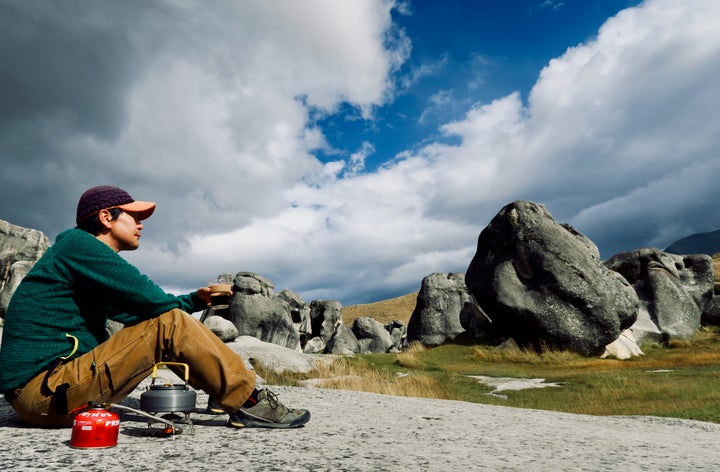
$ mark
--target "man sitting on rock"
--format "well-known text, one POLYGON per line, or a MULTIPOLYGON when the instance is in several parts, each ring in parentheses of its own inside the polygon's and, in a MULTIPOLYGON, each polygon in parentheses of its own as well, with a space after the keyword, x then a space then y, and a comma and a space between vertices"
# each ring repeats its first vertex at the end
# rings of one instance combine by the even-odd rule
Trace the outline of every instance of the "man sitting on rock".
POLYGON ((60 233, 56 241, 33 267, 17 288, 6 311, 0 355, 0 390, 22 420, 34 426, 69 426, 74 414, 90 401, 119 402, 137 387, 158 362, 181 362, 189 365, 189 384, 208 393, 230 417, 228 424, 235 427, 295 428, 304 425, 311 416, 307 410, 288 409, 267 389, 255 390, 256 377, 239 356, 189 313, 199 311, 210 305, 210 288, 204 287, 192 293, 179 296, 168 294, 119 255, 118 251, 138 249, 144 221, 155 211, 156 203, 136 201, 124 190, 110 185, 90 188, 81 196, 77 208, 77 227, 60 233), (105 327, 108 319, 124 323, 126 327, 108 338, 105 327))

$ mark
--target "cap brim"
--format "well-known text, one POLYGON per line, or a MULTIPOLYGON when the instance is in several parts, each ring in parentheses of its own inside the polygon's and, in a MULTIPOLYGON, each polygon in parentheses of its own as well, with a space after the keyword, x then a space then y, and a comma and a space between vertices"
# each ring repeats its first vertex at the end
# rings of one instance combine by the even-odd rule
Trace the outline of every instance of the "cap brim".
POLYGON ((128 212, 134 213, 137 217, 138 220, 144 220, 150 217, 153 213, 156 207, 156 203, 152 202, 134 201, 134 202, 122 205, 116 207, 128 212))

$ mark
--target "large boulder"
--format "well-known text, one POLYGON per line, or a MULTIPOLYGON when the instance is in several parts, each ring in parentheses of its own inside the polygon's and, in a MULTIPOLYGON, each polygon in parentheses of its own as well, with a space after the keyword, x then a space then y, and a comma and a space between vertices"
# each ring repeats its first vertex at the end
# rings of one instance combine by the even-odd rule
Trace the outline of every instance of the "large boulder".
POLYGON ((32 265, 43 255, 50 245, 47 236, 40 231, 15 225, 0 219, 0 317, 4 317, 7 305, 16 287, 32 265), (26 264, 16 265, 19 261, 26 261, 26 264))
POLYGON ((323 343, 327 343, 334 334, 338 322, 342 323, 342 306, 338 301, 330 300, 315 300, 310 303, 310 314, 312 338, 317 337, 321 338, 323 343))
POLYGON ((34 266, 35 262, 27 261, 18 261, 10 265, 8 279, 0 291, 0 318, 4 318, 8 306, 11 298, 21 281, 30 270, 34 266))
POLYGON ((504 207, 479 235, 477 249, 465 276, 467 286, 482 310, 492 321, 493 330, 516 341, 520 345, 540 349, 544 347, 570 350, 585 355, 602 355, 606 346, 616 340, 622 332, 635 322, 639 303, 636 293, 624 277, 602 265, 597 248, 590 240, 570 226, 557 223, 543 205, 527 201, 516 201, 504 207))
POLYGON ((393 346, 393 342, 389 332, 385 328, 383 324, 370 317, 360 317, 354 320, 352 327, 352 331, 357 339, 360 349, 360 353, 387 353, 393 346))
POLYGON ((310 306, 306 304, 300 295, 293 291, 288 289, 284 289, 277 294, 278 297, 286 302, 290 309, 290 315, 294 325, 299 334, 300 340, 300 347, 303 348, 305 344, 312 334, 312 329, 310 317, 310 306))
POLYGON ((400 320, 394 320, 384 325, 385 330, 387 330, 390 335, 393 345, 389 351, 390 352, 398 352, 404 348, 405 346, 407 334, 407 328, 404 322, 400 320))
POLYGON ((461 273, 434 273, 425 277, 422 281, 415 308, 408 323, 407 332, 407 339, 408 343, 415 341, 427 346, 434 346, 439 345, 465 331, 460 321, 460 314, 466 302, 472 302, 472 298, 465 284, 465 275, 461 273))
POLYGON ((239 336, 239 333, 234 323, 220 316, 209 316, 203 320, 203 324, 220 339, 224 342, 231 342, 239 336))
POLYGON ((233 281, 233 292, 236 294, 261 295, 267 297, 272 297, 275 295, 274 284, 271 280, 261 275, 251 272, 237 272, 233 281))
POLYGON ((275 372, 288 372, 307 373, 323 365, 326 365, 331 359, 322 356, 310 355, 272 343, 267 343, 251 336, 240 336, 233 341, 226 344, 227 346, 242 357, 249 369, 260 364, 265 368, 275 372))
MULTIPOLYGON (((336 329, 329 341, 325 344, 324 352, 329 354, 346 355, 351 355, 361 353, 361 348, 359 342, 351 328, 347 327, 344 323, 338 322, 336 325, 336 329)), ((320 336, 314 339, 321 339, 320 336)))
POLYGON ((302 352, 308 354, 320 354, 326 352, 327 344, 322 338, 318 336, 319 337, 313 337, 307 340, 307 341, 302 349, 302 352))
POLYGON ((241 272, 236 275, 233 285, 233 293, 229 313, 230 319, 236 327, 240 335, 250 335, 263 341, 284 346, 290 349, 299 350, 299 335, 290 313, 291 311, 289 304, 281 298, 274 295, 274 285, 270 280, 250 272, 241 272))
POLYGON ((608 259, 604 264, 609 268, 621 274, 631 283, 639 298, 642 308, 638 321, 632 328, 636 338, 641 342, 645 340, 660 341, 671 339, 692 339, 700 326, 702 313, 708 308, 712 308, 714 275, 711 257, 703 254, 687 255, 670 254, 654 248, 644 248, 618 254, 608 259))

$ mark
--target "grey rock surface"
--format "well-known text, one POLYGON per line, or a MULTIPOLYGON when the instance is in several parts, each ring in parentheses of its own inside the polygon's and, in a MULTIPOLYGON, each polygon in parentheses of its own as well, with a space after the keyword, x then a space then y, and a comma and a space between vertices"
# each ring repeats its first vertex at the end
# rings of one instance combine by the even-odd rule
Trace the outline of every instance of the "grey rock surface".
POLYGON ((0 290, 0 317, 4 317, 13 294, 22 280, 28 273, 35 263, 34 261, 16 261, 8 269, 8 274, 7 279, 0 290))
POLYGON ((233 341, 225 344, 244 359, 249 368, 252 368, 253 363, 261 362, 264 366, 277 372, 287 371, 304 373, 312 370, 320 364, 332 360, 332 357, 320 355, 302 353, 273 343, 264 342, 254 337, 245 335, 246 336, 240 336, 233 341))
MULTIPOLYGON (((270 387, 287 406, 309 409, 313 417, 303 428, 292 430, 233 429, 225 425, 227 417, 204 414, 208 398, 204 392, 197 391, 196 411, 189 415, 194 427, 172 438, 159 436, 162 423, 150 424, 147 418, 136 413, 116 408, 122 419, 117 446, 104 449, 76 449, 70 447, 71 429, 43 429, 26 426, 17 420, 10 405, 0 399, 0 471, 84 471, 188 470, 327 471, 427 470, 539 471, 544 470, 593 471, 622 470, 715 471, 720 458, 717 447, 720 425, 696 421, 643 416, 623 417, 600 417, 441 400, 399 397, 360 392, 296 387, 270 387)), ((323 356, 311 356, 248 337, 241 337, 228 345, 248 362, 256 359, 292 370, 310 368, 323 356)), ((147 379, 119 405, 139 409, 141 396, 149 386, 151 379, 147 379)), ((157 378, 178 381, 170 372, 160 370, 157 378)))
MULTIPOLYGON (((338 323, 335 332, 325 346, 325 352, 330 354, 349 355, 360 353, 360 345, 353 331, 348 327, 341 323, 338 323)), ((322 339, 318 337, 317 339, 322 339)))
POLYGON ((245 296, 239 295, 234 298, 231 307, 232 319, 241 335, 250 335, 267 342, 270 342, 296 350, 299 346, 299 336, 288 313, 279 299, 259 296, 245 296))
POLYGON ((370 317, 359 317, 353 321, 352 331, 355 335, 359 344, 361 353, 387 353, 394 344, 389 332, 384 325, 370 317))
POLYGON ((639 301, 636 292, 621 275, 605 267, 600 260, 597 248, 590 240, 570 226, 557 223, 543 205, 525 201, 516 201, 504 207, 480 233, 475 254, 465 275, 466 284, 479 305, 492 321, 492 326, 499 334, 515 339, 520 345, 541 348, 545 346, 570 350, 585 355, 598 355, 603 353, 606 345, 617 339, 622 331, 630 327, 636 320, 639 301))
POLYGON ((492 321, 475 302, 465 302, 459 316, 461 324, 466 331, 470 333, 476 338, 480 339, 489 335, 492 333, 492 321))
POLYGON ((220 316, 209 316, 204 319, 203 324, 214 334, 224 342, 229 342, 240 336, 234 323, 220 316))
POLYGON ((15 225, 0 219, 0 293, 0 317, 4 317, 8 302, 19 281, 27 272, 33 263, 41 257, 48 248, 50 244, 46 235, 40 231, 15 225), (16 266, 15 281, 10 285, 11 267, 19 261, 28 261, 31 265, 16 266))
POLYGON ((277 293, 277 297, 286 302, 289 308, 291 318, 299 334, 300 342, 300 349, 304 348, 305 343, 312 335, 312 328, 310 320, 310 305, 306 304, 300 295, 289 289, 284 289, 277 293))
POLYGON ((642 308, 636 324, 631 328, 640 341, 663 341, 669 339, 692 339, 700 326, 702 315, 713 300, 713 287, 714 277, 711 257, 703 254, 687 255, 678 255, 666 253, 654 248, 643 248, 614 255, 605 262, 606 266, 619 273, 630 282, 638 295, 642 308), (648 325, 647 320, 642 312, 646 312, 655 329, 646 329, 648 325))
POLYGON ((310 302, 311 338, 317 337, 321 338, 323 345, 328 342, 335 332, 337 323, 342 321, 342 306, 338 301, 330 300, 314 300, 310 302))
MULTIPOLYGON (((198 392, 197 412, 190 415, 194 425, 194 434, 187 430, 173 439, 157 437, 159 423, 149 428, 145 417, 117 410, 122 415, 117 447, 103 449, 74 449, 69 446, 72 430, 28 428, 17 422, 8 404, 0 401, 0 465, 7 471, 53 471, 216 470, 331 471, 426 470, 539 471, 544 470, 592 471, 625 470, 707 471, 716 470, 720 455, 717 448, 720 425, 694 421, 653 417, 599 417, 475 404, 455 401, 394 397, 368 393, 310 388, 273 387, 284 404, 310 409, 313 417, 305 427, 294 430, 233 429, 225 426, 225 416, 212 416, 202 413, 208 396, 198 392)), ((137 409, 142 391, 138 389, 123 404, 137 409)))
POLYGON ((292 319, 290 307, 286 301, 274 295, 274 287, 271 281, 259 275, 246 272, 242 272, 237 274, 234 280, 233 290, 234 294, 230 306, 230 319, 235 325, 240 334, 253 336, 264 341, 273 343, 293 349, 299 349, 300 343, 299 333, 292 319))
POLYGON ((274 284, 271 280, 261 275, 251 272, 237 272, 233 281, 233 291, 237 294, 245 294, 249 295, 258 294, 267 297, 271 297, 275 295, 274 284))
POLYGON ((437 346, 453 338, 465 331, 460 320, 460 314, 465 303, 473 301, 469 291, 465 284, 465 273, 433 273, 423 278, 415 307, 408 323, 407 332, 407 342, 417 341, 427 346, 437 346))

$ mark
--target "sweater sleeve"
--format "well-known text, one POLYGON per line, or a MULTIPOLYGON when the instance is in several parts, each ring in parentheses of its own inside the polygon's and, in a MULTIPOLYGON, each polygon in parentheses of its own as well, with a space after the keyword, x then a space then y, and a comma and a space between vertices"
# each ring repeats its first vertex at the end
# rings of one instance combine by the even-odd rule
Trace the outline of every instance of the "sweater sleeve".
MULTIPOLYGON (((187 312, 191 313, 203 310, 207 308, 206 304, 197 296, 196 292, 194 292, 189 294, 177 296, 178 300, 182 304, 177 307, 187 312)), ((127 325, 131 325, 143 320, 146 317, 139 317, 131 313, 122 312, 117 314, 111 313, 108 314, 108 319, 127 325)), ((161 314, 168 310, 158 312, 157 314, 161 314)))
POLYGON ((167 293, 104 243, 91 235, 81 230, 77 230, 76 237, 66 238, 68 244, 72 246, 63 251, 64 259, 63 263, 72 276, 77 288, 84 292, 93 294, 92 298, 107 306, 112 306, 114 313, 106 313, 110 318, 127 324, 131 324, 157 316, 174 308, 178 308, 191 313, 203 309, 204 305, 196 293, 178 296, 167 293))

